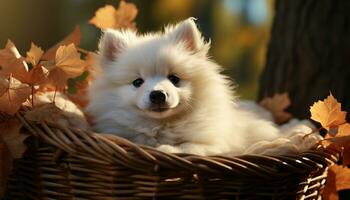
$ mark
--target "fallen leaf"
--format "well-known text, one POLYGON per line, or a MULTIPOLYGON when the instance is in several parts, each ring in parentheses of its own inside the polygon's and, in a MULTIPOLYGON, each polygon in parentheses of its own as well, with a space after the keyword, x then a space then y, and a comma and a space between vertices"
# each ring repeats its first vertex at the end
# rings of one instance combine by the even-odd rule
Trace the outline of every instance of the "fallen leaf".
POLYGON ((322 144, 325 148, 333 150, 339 152, 341 155, 343 165, 346 166, 350 165, 350 135, 333 137, 326 135, 326 139, 322 142, 322 144))
POLYGON ((70 78, 77 76, 83 73, 84 71, 85 66, 85 62, 84 61, 80 59, 80 53, 78 53, 77 49, 76 49, 74 44, 71 44, 67 46, 62 46, 57 50, 56 55, 55 63, 56 67, 57 67, 63 70, 67 75, 70 78))
POLYGON ((81 34, 79 26, 76 26, 73 32, 71 33, 65 38, 60 42, 55 45, 45 52, 45 53, 42 57, 43 60, 51 60, 55 59, 56 53, 56 52, 60 46, 72 44, 71 43, 75 44, 75 46, 78 46, 80 44, 81 34))
POLYGON ((289 107, 291 103, 289 98, 288 93, 281 93, 283 94, 276 93, 271 97, 267 97, 263 99, 259 104, 268 110, 273 114, 275 122, 279 124, 281 124, 288 121, 292 116, 291 114, 285 111, 285 109, 289 107))
POLYGON ((31 43, 31 47, 29 51, 27 53, 26 61, 30 63, 34 66, 36 66, 39 62, 44 52, 41 48, 37 46, 33 43, 31 43))
POLYGON ((1 96, 7 91, 8 85, 8 81, 5 79, 1 77, 0 78, 0 96, 1 96))
POLYGON ((49 71, 43 66, 39 65, 41 66, 36 65, 30 72, 31 76, 31 80, 30 84, 33 85, 38 85, 46 81, 47 81, 48 75, 49 75, 49 71))
POLYGON ((28 82, 30 79, 30 75, 28 71, 28 66, 24 59, 20 54, 14 44, 9 40, 8 40, 5 48, 0 50, 0 64, 1 68, 0 72, 0 76, 4 76, 2 77, 7 78, 11 76, 23 82, 28 82))
POLYGON ((60 90, 66 87, 66 83, 68 78, 72 78, 78 76, 84 72, 85 67, 85 63, 84 61, 80 59, 80 55, 74 45, 75 44, 71 44, 67 46, 62 46, 58 48, 56 53, 55 62, 49 61, 41 63, 43 64, 43 65, 49 72, 47 83, 53 85, 58 89, 60 90))
POLYGON ((337 102, 337 101, 333 96, 331 93, 324 101, 319 101, 313 104, 310 108, 311 115, 311 119, 320 123, 325 129, 329 131, 331 127, 335 127, 340 125, 346 122, 345 120, 347 112, 341 111, 341 104, 337 102))
POLYGON ((14 119, 8 121, 0 123, 0 130, 2 130, 0 136, 6 145, 13 159, 18 159, 22 157, 22 155, 26 149, 26 147, 24 143, 23 143, 25 139, 30 135, 28 134, 24 134, 20 132, 22 125, 21 123, 14 119))
POLYGON ((334 165, 329 167, 326 183, 323 193, 323 199, 326 200, 339 200, 338 191, 342 190, 346 190, 350 189, 350 169, 338 165, 334 165))
POLYGON ((55 104, 51 103, 46 103, 48 104, 42 104, 35 107, 31 110, 26 112, 24 116, 28 121, 30 121, 38 123, 46 123, 51 125, 55 125, 56 123, 60 123, 65 126, 66 126, 70 125, 64 121, 61 122, 63 115, 62 110, 58 108, 55 104))
POLYGON ((42 94, 45 96, 38 97, 34 108, 26 113, 24 116, 26 120, 38 123, 46 123, 54 127, 74 127, 83 129, 87 131, 88 125, 85 119, 84 115, 81 110, 66 97, 59 93, 55 102, 56 103, 51 103, 37 102, 43 100, 47 102, 45 95, 49 94, 42 94))
POLYGON ((11 76, 8 80, 4 79, 1 81, 3 85, 0 87, 5 88, 6 88, 4 93, 0 96, 0 111, 4 112, 10 115, 14 114, 18 111, 22 104, 24 102, 27 100, 31 93, 31 88, 29 85, 21 83, 20 81, 12 77, 11 76))
POLYGON ((123 1, 120 1, 118 9, 116 9, 112 6, 111 5, 107 5, 97 10, 94 17, 90 19, 89 23, 94 25, 99 28, 103 29, 110 28, 116 29, 119 28, 130 28, 134 30, 136 30, 136 25, 134 21, 137 15, 138 11, 134 3, 127 3, 123 1))
POLYGON ((338 132, 337 136, 345 136, 350 135, 350 124, 348 123, 347 123, 340 125, 338 128, 338 132))
POLYGON ((334 171, 333 169, 332 171, 332 166, 328 171, 327 177, 324 190, 322 196, 324 200, 339 200, 338 191, 337 193, 336 184, 336 175, 334 171))

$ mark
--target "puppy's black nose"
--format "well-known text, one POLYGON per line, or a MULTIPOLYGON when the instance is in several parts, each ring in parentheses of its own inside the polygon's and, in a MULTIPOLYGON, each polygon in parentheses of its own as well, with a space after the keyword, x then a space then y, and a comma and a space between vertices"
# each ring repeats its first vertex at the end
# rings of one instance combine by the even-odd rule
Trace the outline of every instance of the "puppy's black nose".
POLYGON ((151 102, 154 104, 160 104, 165 103, 166 99, 166 93, 165 95, 164 91, 159 90, 155 90, 150 93, 150 97, 149 97, 151 102))

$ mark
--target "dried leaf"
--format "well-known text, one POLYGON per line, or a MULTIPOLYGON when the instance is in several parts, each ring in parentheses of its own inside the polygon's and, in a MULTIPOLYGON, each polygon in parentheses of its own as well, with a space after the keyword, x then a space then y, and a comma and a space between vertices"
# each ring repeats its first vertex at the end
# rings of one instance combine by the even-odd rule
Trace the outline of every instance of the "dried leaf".
POLYGON ((310 108, 311 115, 311 119, 320 123, 325 129, 330 130, 331 127, 335 127, 340 125, 346 122, 345 120, 346 116, 346 112, 342 111, 341 110, 341 104, 337 102, 337 101, 333 96, 331 93, 324 101, 319 101, 313 104, 310 108))
POLYGON ((0 96, 1 96, 7 91, 8 85, 8 81, 5 79, 1 77, 0 78, 0 96))
MULTIPOLYGON (((43 104, 35 107, 31 110, 27 112, 26 113, 24 117, 29 121, 32 121, 38 123, 47 123, 53 125, 57 123, 59 123, 62 118, 63 114, 61 109, 58 108, 55 104, 51 103, 46 103, 48 104, 43 104)), ((62 124, 65 126, 66 126, 70 125, 67 123, 62 124)))
POLYGON ((134 3, 127 3, 123 1, 120 1, 119 8, 117 9, 110 5, 107 5, 97 10, 94 17, 90 19, 89 23, 94 25, 97 27, 102 29, 111 28, 117 29, 118 28, 130 28, 135 30, 136 29, 136 25, 134 21, 137 15, 138 11, 134 3))
POLYGON ((334 150, 341 153, 342 161, 343 165, 346 166, 350 165, 350 135, 345 135, 347 136, 340 136, 334 137, 326 136, 326 138, 322 143, 326 148, 334 150))
POLYGON ((61 90, 61 89, 65 88, 66 84, 68 78, 72 78, 77 76, 83 73, 85 68, 85 63, 84 61, 80 59, 80 55, 74 45, 75 44, 71 44, 67 46, 62 46, 57 49, 55 61, 55 63, 54 63, 50 61, 44 62, 42 63, 45 68, 48 69, 49 73, 47 83, 54 85, 57 89, 61 90))
POLYGON ((84 61, 80 59, 80 55, 74 45, 75 44, 71 44, 67 46, 60 46, 58 50, 57 49, 55 63, 56 61, 56 67, 60 68, 61 69, 67 74, 68 78, 71 78, 79 75, 83 73, 84 71, 85 66, 85 62, 84 61))
POLYGON ((337 193, 336 184, 336 175, 334 171, 335 170, 332 170, 333 165, 328 172, 327 177, 327 178, 324 190, 322 195, 324 200, 339 200, 338 191, 337 193))
POLYGON ((38 96, 35 103, 36 106, 30 111, 26 112, 25 116, 26 120, 31 121, 38 123, 46 123, 54 127, 72 127, 81 128, 85 130, 88 130, 88 125, 85 119, 84 115, 80 109, 68 99, 60 93, 58 93, 57 98, 54 103, 46 103, 50 100, 48 98, 52 99, 52 94, 43 94, 43 96, 38 96))
POLYGON ((31 47, 29 51, 27 53, 26 61, 30 63, 34 66, 36 66, 39 62, 44 52, 41 48, 37 46, 33 43, 31 43, 31 47))
POLYGON ((291 103, 289 98, 288 93, 284 93, 280 94, 276 93, 273 97, 267 97, 263 99, 259 104, 268 110, 273 114, 275 122, 279 124, 281 124, 288 121, 292 116, 291 114, 285 111, 285 109, 289 107, 291 103))
POLYGON ((35 85, 40 84, 46 81, 48 77, 49 73, 49 71, 43 66, 36 65, 30 72, 31 76, 31 85, 35 85))
POLYGON ((329 168, 327 177, 326 184, 323 195, 323 199, 326 200, 339 200, 338 191, 343 190, 350 189, 350 169, 348 168, 337 165, 334 165, 329 168))
POLYGON ((4 112, 10 115, 14 114, 18 111, 22 104, 24 102, 27 100, 31 93, 31 89, 29 85, 21 83, 20 81, 10 76, 9 80, 3 79, 3 81, 1 81, 3 85, 0 87, 6 88, 6 90, 0 97, 0 111, 4 112))
POLYGON ((8 41, 5 48, 0 50, 0 64, 1 68, 0 72, 0 76, 7 78, 11 76, 23 82, 27 83, 30 79, 30 75, 28 71, 28 67, 27 64, 24 59, 20 54, 14 44, 9 40, 8 41))
POLYGON ((73 32, 71 33, 65 38, 60 42, 46 51, 44 55, 42 57, 43 60, 51 60, 55 59, 57 49, 61 46, 66 45, 68 45, 72 43, 76 45, 77 46, 80 44, 81 34, 79 26, 76 26, 73 32))

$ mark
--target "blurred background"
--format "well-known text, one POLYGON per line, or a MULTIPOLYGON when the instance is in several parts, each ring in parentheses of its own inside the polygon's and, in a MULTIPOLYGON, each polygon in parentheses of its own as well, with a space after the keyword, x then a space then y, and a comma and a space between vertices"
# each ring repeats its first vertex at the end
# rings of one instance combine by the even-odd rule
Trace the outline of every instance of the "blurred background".
MULTIPOLYGON (((224 67, 224 73, 230 76, 238 85, 237 92, 240 97, 247 99, 255 99, 257 94, 259 75, 265 62, 266 50, 273 13, 273 0, 218 0, 214 1, 208 0, 128 0, 127 2, 135 3, 139 11, 136 20, 138 32, 159 31, 165 24, 174 23, 192 16, 198 19, 197 23, 205 38, 212 41, 211 55, 214 60, 224 67)), ((11 39, 24 56, 33 42, 45 50, 62 39, 72 31, 76 24, 80 26, 82 33, 81 48, 93 51, 96 50, 97 43, 100 33, 99 29, 87 22, 93 17, 97 9, 107 4, 118 7, 119 0, 0 0, 0 49, 5 46, 7 39, 11 39)))

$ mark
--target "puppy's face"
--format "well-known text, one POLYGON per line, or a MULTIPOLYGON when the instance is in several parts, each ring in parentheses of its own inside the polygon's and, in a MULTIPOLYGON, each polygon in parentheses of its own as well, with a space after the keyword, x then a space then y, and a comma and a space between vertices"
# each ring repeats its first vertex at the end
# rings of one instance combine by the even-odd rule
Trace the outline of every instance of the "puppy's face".
POLYGON ((189 110, 192 106, 193 97, 195 92, 196 71, 199 67, 195 60, 201 59, 205 59, 207 48, 200 35, 192 18, 181 23, 173 28, 169 28, 164 34, 139 36, 131 32, 123 32, 111 30, 106 31, 101 41, 100 46, 101 64, 103 71, 99 81, 106 85, 102 90, 108 90, 109 96, 115 97, 115 105, 111 105, 111 110, 115 107, 122 107, 143 116, 156 119, 164 119, 189 110))

